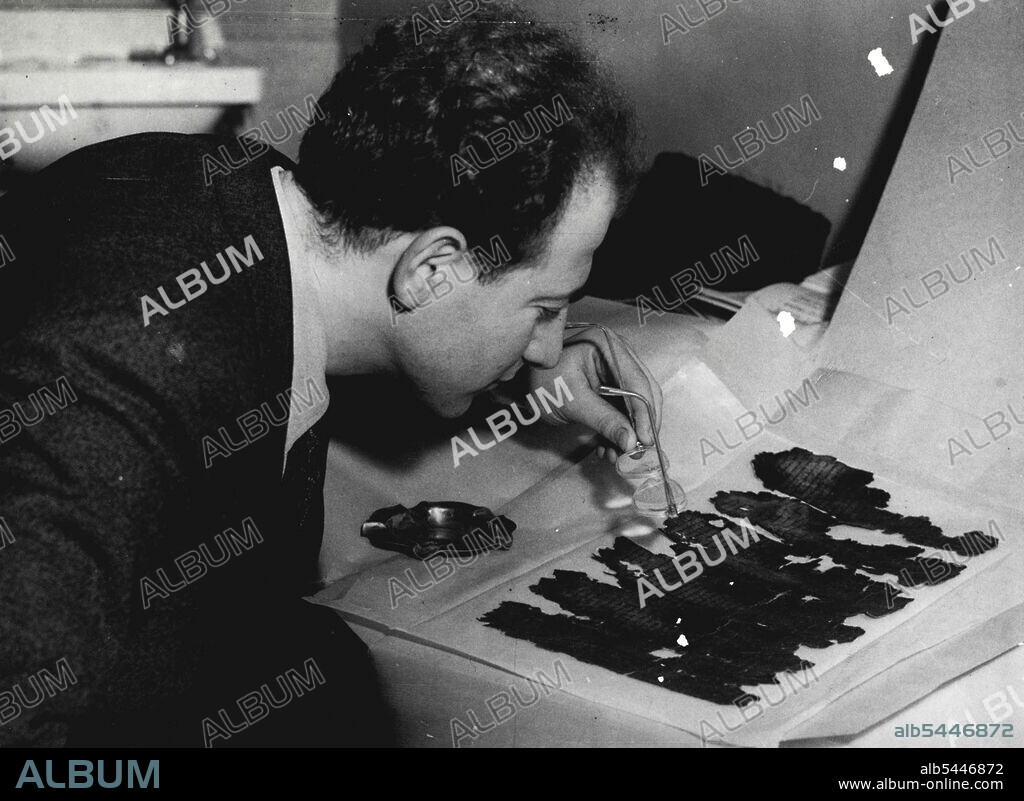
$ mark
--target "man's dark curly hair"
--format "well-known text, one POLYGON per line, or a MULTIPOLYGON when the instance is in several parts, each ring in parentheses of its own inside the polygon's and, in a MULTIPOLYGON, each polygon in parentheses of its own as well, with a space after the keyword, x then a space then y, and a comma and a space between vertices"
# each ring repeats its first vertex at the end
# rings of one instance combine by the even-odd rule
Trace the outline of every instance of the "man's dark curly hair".
MULTIPOLYGON (((326 230, 360 253, 374 250, 399 235, 441 225, 455 227, 465 235, 470 247, 488 247, 498 235, 512 259, 506 267, 523 264, 543 253, 549 231, 558 223, 577 179, 604 167, 623 203, 632 189, 636 173, 634 116, 614 84, 579 45, 563 33, 526 17, 505 3, 495 3, 443 28, 429 14, 386 22, 370 45, 349 60, 319 103, 324 115, 306 132, 301 145, 297 178, 319 213, 326 230), (473 164, 470 147, 482 163, 509 149, 491 146, 502 130, 513 132, 516 150, 486 169, 466 169, 473 164), (533 120, 540 133, 531 142, 533 120)), ((499 275, 500 268, 480 278, 499 275)))

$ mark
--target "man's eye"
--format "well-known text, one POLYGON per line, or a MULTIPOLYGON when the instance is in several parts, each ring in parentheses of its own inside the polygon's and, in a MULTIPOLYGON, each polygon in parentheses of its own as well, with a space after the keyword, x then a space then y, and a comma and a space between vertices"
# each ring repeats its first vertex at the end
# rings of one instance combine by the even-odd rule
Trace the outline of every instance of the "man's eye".
POLYGON ((544 321, 552 321, 558 319, 566 307, 561 307, 556 309, 552 309, 547 307, 539 307, 540 315, 540 319, 544 321))

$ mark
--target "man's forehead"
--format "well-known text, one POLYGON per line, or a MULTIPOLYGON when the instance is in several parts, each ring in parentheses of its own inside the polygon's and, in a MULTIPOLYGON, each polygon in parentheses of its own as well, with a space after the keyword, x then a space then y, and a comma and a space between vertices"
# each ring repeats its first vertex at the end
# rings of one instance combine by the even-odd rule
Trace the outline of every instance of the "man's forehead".
POLYGON ((578 178, 560 219, 552 229, 549 244, 554 247, 595 249, 603 239, 610 221, 616 210, 618 194, 604 170, 597 170, 578 178))
POLYGON ((553 295, 569 296, 580 290, 587 279, 594 254, 605 238, 611 218, 615 210, 615 194, 609 184, 592 184, 582 191, 576 190, 562 217, 549 235, 543 256, 538 260, 537 279, 544 284, 553 295))
POLYGON ((563 259, 554 258, 549 254, 534 267, 523 270, 524 286, 533 299, 540 300, 565 301, 580 293, 589 276, 590 258, 573 262, 563 259))
POLYGON ((549 300, 557 302, 572 300, 579 295, 588 278, 594 253, 603 241, 616 207, 617 196, 613 187, 604 177, 603 171, 595 171, 586 180, 578 180, 564 211, 544 239, 543 251, 521 269, 512 271, 509 277, 515 277, 516 283, 531 300, 549 300))

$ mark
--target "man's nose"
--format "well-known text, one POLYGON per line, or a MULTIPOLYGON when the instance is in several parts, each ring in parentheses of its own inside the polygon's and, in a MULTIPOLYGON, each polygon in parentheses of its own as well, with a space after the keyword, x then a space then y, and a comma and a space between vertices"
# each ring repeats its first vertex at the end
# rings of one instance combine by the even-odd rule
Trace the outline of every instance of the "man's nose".
POLYGON ((550 369, 556 367, 560 360, 563 346, 564 326, 560 325, 539 326, 523 356, 524 361, 543 369, 550 369))

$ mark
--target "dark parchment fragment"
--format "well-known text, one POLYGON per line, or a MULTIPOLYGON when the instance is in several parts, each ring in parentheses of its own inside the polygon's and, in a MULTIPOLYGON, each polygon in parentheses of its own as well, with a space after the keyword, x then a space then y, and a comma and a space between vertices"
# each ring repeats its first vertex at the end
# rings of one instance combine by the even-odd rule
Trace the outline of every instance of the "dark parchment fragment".
POLYGON ((974 530, 962 536, 948 537, 926 517, 907 517, 886 510, 891 496, 885 491, 867 486, 875 479, 870 472, 849 467, 833 457, 814 454, 801 448, 794 448, 786 452, 758 454, 753 461, 755 474, 767 488, 789 495, 826 512, 845 525, 902 535, 908 542, 937 549, 950 548, 960 556, 974 556, 997 547, 996 538, 974 530))
POLYGON ((784 542, 793 555, 815 557, 827 552, 831 559, 846 566, 874 574, 888 574, 899 578, 901 584, 911 587, 948 580, 963 570, 966 565, 942 561, 942 571, 918 558, 924 552, 922 548, 887 544, 883 546, 869 545, 828 536, 829 529, 841 522, 797 500, 769 493, 720 492, 711 500, 721 513, 739 518, 744 518, 761 527, 784 542))
POLYGON ((943 570, 930 566, 921 547, 907 544, 868 545, 830 534, 839 524, 873 528, 867 521, 879 521, 879 530, 944 544, 954 543, 925 518, 905 518, 884 510, 889 495, 867 486, 874 476, 799 449, 782 454, 758 454, 754 470, 767 486, 766 474, 799 474, 807 499, 762 492, 720 492, 712 500, 720 515, 685 511, 667 521, 661 532, 672 541, 672 556, 652 552, 621 536, 592 556, 605 568, 605 582, 578 571, 556 570, 529 589, 565 612, 551 615, 525 603, 506 602, 481 617, 482 622, 512 636, 606 669, 714 703, 744 705, 758 699, 745 688, 781 683, 779 676, 812 668, 814 663, 796 656, 798 648, 820 649, 857 639, 865 631, 847 620, 859 615, 878 617, 895 612, 912 601, 894 582, 912 587, 946 581, 965 569, 963 564, 932 558, 943 570), (807 489, 814 479, 806 464, 823 463, 828 489, 807 489), (790 455, 805 467, 794 469, 790 455), (755 531, 739 519, 760 527, 755 531))

